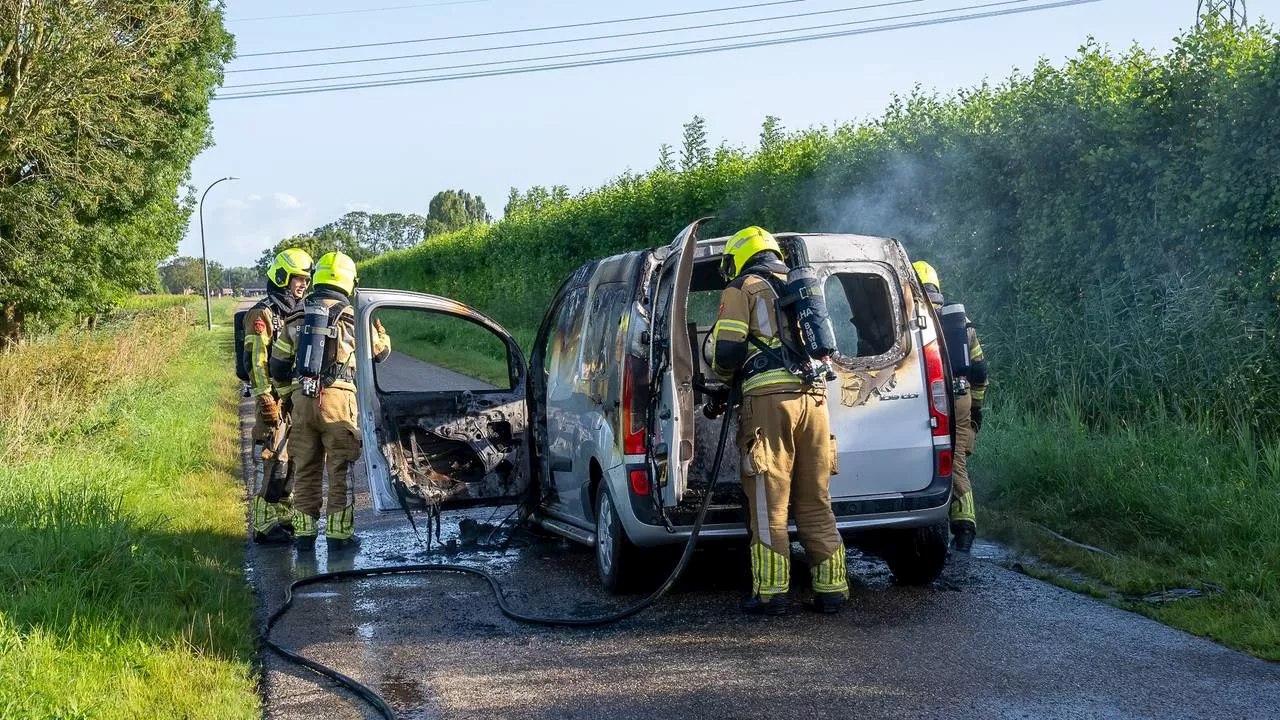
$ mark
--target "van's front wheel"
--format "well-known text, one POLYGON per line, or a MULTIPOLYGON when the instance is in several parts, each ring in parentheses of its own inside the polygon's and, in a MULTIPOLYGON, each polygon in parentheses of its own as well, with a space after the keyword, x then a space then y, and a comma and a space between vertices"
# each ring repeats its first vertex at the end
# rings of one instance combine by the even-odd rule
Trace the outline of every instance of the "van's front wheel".
POLYGON ((609 592, 618 593, 627 591, 634 583, 636 572, 636 548, 627 538, 616 508, 609 493, 602 485, 597 493, 596 504, 595 556, 598 574, 602 585, 609 592))
POLYGON ((924 585, 933 581, 941 572, 946 562, 948 538, 948 524, 944 522, 931 526, 895 532, 887 547, 883 548, 882 555, 898 583, 906 585, 924 585))

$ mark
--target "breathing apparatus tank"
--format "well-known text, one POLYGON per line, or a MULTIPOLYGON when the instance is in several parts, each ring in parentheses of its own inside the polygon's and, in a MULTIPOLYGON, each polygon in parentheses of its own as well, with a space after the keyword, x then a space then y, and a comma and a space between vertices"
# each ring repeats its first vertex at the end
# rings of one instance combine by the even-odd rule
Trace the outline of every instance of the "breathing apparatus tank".
POLYGON ((325 367, 325 357, 334 353, 328 352, 327 341, 336 336, 336 327, 331 327, 331 309, 317 300, 309 299, 305 302, 303 326, 299 334, 295 371, 303 394, 310 397, 318 396, 321 389, 321 375, 325 367))
POLYGON ((788 311, 795 321, 802 351, 817 364, 813 376, 830 381, 837 378, 831 367, 831 357, 837 350, 836 337, 827 307, 823 287, 809 261, 808 255, 801 238, 788 238, 783 246, 789 268, 786 285, 786 295, 779 300, 779 307, 788 311))
POLYGON ((964 384, 968 383, 971 367, 968 333, 969 322, 963 303, 949 303, 942 306, 937 310, 946 346, 952 374, 957 379, 964 378, 964 384))

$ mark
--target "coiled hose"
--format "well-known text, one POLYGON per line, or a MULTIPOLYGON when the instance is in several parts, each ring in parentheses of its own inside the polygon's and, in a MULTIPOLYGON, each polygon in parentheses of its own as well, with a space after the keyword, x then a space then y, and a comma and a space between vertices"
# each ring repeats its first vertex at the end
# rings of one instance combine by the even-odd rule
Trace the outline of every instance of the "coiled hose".
POLYGON ((287 660, 338 682, 374 707, 385 719, 394 720, 395 714, 388 704, 372 689, 347 675, 306 657, 278 643, 271 638, 272 630, 292 606, 295 590, 320 583, 381 576, 435 573, 452 573, 478 576, 487 582, 502 614, 514 621, 533 625, 557 627, 590 627, 614 623, 638 614, 669 592, 686 568, 694 550, 709 507, 727 443, 735 397, 731 395, 722 422, 718 445, 708 479, 708 487, 680 559, 664 583, 646 597, 630 606, 608 615, 584 618, 539 616, 519 612, 509 606, 498 581, 491 573, 479 568, 453 564, 437 563, 386 566, 322 573, 295 580, 286 589, 283 603, 267 618, 262 635, 263 643, 287 660))

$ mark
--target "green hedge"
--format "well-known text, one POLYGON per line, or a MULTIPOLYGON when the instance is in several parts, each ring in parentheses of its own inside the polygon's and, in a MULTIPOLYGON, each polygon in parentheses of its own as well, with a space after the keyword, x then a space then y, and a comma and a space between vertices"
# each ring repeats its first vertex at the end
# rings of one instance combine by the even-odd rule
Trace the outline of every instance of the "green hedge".
POLYGON ((689 171, 631 174, 548 207, 517 209, 493 226, 477 226, 362 264, 362 284, 430 291, 460 299, 494 316, 527 342, 555 288, 573 268, 590 258, 668 242, 683 225, 703 214, 718 216, 710 231, 728 233, 749 222, 775 230, 854 231, 898 237, 914 259, 925 258, 939 266, 945 291, 968 306, 995 366, 998 393, 1043 413, 1069 405, 1092 424, 1167 414, 1212 419, 1235 418, 1275 429, 1280 378, 1275 368, 1280 217, 1280 58, 1273 29, 1259 25, 1243 35, 1213 27, 1178 39, 1164 57, 1136 49, 1118 55, 1091 43, 1060 68, 1043 62, 1027 73, 944 97, 919 92, 894 100, 878 121, 802 131, 754 152, 721 148, 706 165, 689 171))

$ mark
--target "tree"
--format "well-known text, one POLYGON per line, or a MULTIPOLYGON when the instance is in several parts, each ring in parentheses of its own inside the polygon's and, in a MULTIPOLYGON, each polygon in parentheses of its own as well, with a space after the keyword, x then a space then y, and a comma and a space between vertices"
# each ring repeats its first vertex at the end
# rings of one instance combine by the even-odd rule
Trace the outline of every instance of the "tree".
POLYGON ((710 158, 705 121, 701 116, 695 115, 691 121, 683 126, 684 131, 681 158, 681 170, 688 171, 706 164, 710 158))
POLYGON ((664 172, 675 172, 675 166, 672 154, 673 150, 670 144, 664 142, 659 149, 659 155, 658 170, 664 172))
POLYGON ((358 211, 348 213, 337 220, 313 231, 312 236, 329 230, 346 232, 355 238, 358 245, 376 255, 393 250, 404 249, 415 246, 425 238, 426 234, 427 219, 419 215, 394 213, 386 214, 372 214, 358 211))
MULTIPOLYGON (((159 273, 162 287, 169 293, 179 294, 189 289, 203 292, 204 282, 204 272, 202 259, 185 256, 179 256, 160 266, 159 273)), ((217 284, 218 270, 215 263, 210 263, 210 282, 212 287, 217 284)))
POLYGON ((193 157, 209 143, 208 105, 212 89, 222 82, 222 66, 232 55, 232 39, 223 28, 220 4, 202 0, 101 0, 68 3, 58 0, 0 0, 0 201, 0 347, 14 341, 29 323, 47 325, 107 308, 126 293, 155 282, 157 263, 175 251, 194 205, 191 188, 181 194, 193 157))
POLYGON ((784 138, 783 130, 780 118, 772 115, 767 115, 763 122, 760 137, 760 150, 764 152, 769 152, 779 148, 784 138))
POLYGON ((425 232, 429 236, 457 230, 472 224, 486 224, 493 222, 481 198, 461 190, 445 190, 438 193, 430 200, 425 232))

